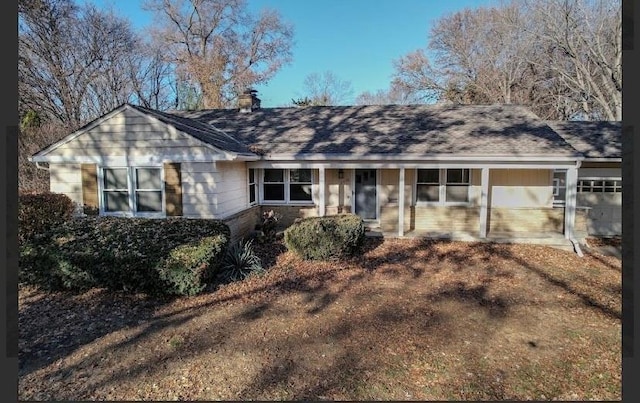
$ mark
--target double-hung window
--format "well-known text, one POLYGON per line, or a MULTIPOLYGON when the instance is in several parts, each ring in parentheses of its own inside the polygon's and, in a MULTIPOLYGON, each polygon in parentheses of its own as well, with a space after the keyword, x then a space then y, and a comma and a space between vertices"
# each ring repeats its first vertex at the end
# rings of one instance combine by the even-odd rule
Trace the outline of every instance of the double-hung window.
POLYGON ((312 173, 311 169, 263 169, 262 194, 262 200, 267 203, 300 204, 305 204, 312 201, 312 173))
POLYGON ((418 169, 416 180, 416 204, 467 204, 469 201, 470 169, 418 169))
POLYGON ((101 178, 101 201, 102 211, 107 214, 122 215, 147 216, 162 215, 164 211, 163 202, 163 195, 164 189, 162 177, 162 169, 157 167, 103 167, 101 178))

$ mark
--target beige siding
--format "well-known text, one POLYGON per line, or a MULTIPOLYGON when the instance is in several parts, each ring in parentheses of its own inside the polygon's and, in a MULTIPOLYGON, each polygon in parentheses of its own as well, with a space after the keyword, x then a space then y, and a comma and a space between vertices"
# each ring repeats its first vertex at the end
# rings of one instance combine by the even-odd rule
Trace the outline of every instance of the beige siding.
POLYGON ((47 155, 68 157, 81 155, 86 156, 124 156, 161 155, 209 156, 219 154, 214 150, 205 146, 199 141, 186 135, 180 133, 149 117, 143 116, 132 110, 125 109, 67 143, 52 151, 47 155))
POLYGON ((81 168, 80 164, 49 164, 50 184, 50 191, 54 193, 60 193, 64 194, 74 201, 78 207, 77 211, 78 213, 82 212, 83 197, 82 196, 82 181, 81 168))
POLYGON ((514 208, 533 207, 547 207, 552 205, 553 197, 553 193, 551 175, 551 171, 540 169, 492 169, 490 172, 490 206, 495 207, 510 207, 514 208))
POLYGON ((248 204, 247 171, 245 162, 219 162, 215 163, 182 163, 183 200, 183 211, 185 216, 194 217, 214 217, 223 218, 247 208, 248 204))
POLYGON ((327 215, 331 211, 338 211, 337 207, 349 208, 350 212, 351 198, 351 179, 353 170, 343 170, 344 174, 342 179, 339 178, 338 169, 327 169, 325 174, 326 186, 326 197, 327 215), (334 209, 330 209, 330 207, 334 207, 334 209))

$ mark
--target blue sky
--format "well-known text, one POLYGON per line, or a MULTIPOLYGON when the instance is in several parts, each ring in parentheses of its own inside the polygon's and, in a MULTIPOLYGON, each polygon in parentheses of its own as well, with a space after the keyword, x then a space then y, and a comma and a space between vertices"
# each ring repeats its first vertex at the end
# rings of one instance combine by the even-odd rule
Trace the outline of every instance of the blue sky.
MULTIPOLYGON (((466 7, 471 8, 496 3, 493 0, 277 0, 248 0, 249 8, 256 12, 264 7, 278 10, 283 18, 294 24, 293 63, 284 67, 266 84, 255 87, 264 107, 274 107, 288 105, 292 99, 303 95, 303 80, 309 73, 330 71, 343 80, 350 81, 354 90, 354 99, 348 100, 349 105, 360 92, 387 89, 393 73, 392 61, 416 49, 427 47, 429 29, 438 18, 466 7)), ((141 0, 89 0, 98 6, 111 5, 118 14, 128 17, 139 30, 150 24, 153 17, 141 8, 141 0)))

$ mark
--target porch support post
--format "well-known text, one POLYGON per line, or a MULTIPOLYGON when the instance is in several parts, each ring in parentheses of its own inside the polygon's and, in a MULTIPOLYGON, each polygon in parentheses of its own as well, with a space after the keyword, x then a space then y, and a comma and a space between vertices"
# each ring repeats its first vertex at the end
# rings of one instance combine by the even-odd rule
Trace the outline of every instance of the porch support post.
POLYGON ((484 167, 481 171, 481 192, 480 209, 480 213, 479 234, 480 238, 486 238, 487 234, 488 201, 489 179, 489 168, 484 167))
POLYGON ((577 168, 568 168, 566 174, 566 179, 565 183, 566 187, 565 197, 565 215, 564 230, 565 238, 570 239, 574 237, 574 229, 576 206, 577 180, 577 168))
POLYGON ((398 209, 399 207, 398 216, 398 236, 403 237, 404 235, 404 229, 405 191, 405 168, 399 168, 399 185, 398 190, 399 194, 398 199, 398 209))
POLYGON ((319 171, 319 216, 324 218, 325 214, 325 190, 326 186, 325 175, 325 168, 320 166, 319 171))

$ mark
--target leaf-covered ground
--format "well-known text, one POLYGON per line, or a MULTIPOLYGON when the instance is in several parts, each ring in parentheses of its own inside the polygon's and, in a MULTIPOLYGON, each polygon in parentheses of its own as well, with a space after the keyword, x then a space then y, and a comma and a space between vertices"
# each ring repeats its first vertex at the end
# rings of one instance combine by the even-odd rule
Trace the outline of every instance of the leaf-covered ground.
POLYGON ((302 262, 279 244, 260 247, 260 256, 270 268, 265 275, 213 289, 200 296, 170 300, 156 300, 95 290, 82 294, 44 293, 28 287, 19 289, 19 400, 239 400, 258 399, 415 400, 546 399, 579 400, 621 400, 621 261, 586 250, 583 259, 571 252, 541 246, 432 241, 367 239, 366 253, 347 262, 302 262))

